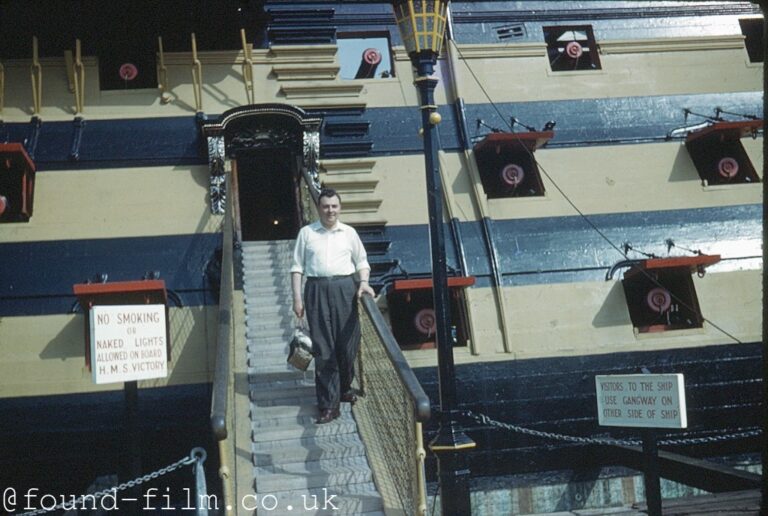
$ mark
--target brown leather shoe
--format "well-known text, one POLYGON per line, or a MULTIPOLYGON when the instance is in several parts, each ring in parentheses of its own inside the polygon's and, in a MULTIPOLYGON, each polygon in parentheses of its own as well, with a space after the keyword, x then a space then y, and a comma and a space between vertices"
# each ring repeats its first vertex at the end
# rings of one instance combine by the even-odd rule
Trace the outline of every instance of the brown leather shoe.
POLYGON ((329 423, 334 420, 340 416, 340 411, 337 407, 337 409, 324 409, 320 411, 320 415, 316 421, 316 424, 325 424, 329 423))
POLYGON ((349 404, 353 405, 356 403, 358 399, 356 394, 352 391, 348 391, 341 396, 341 401, 344 402, 351 403, 349 404))

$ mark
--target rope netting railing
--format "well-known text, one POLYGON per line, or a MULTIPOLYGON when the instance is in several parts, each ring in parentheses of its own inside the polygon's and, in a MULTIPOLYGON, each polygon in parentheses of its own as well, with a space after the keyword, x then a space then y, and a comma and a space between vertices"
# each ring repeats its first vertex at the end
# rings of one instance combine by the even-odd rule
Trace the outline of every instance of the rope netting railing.
POLYGON ((362 337, 360 351, 358 355, 358 385, 363 394, 354 408, 355 415, 376 480, 376 484, 388 508, 408 514, 424 514, 426 510, 426 485, 424 473, 424 451, 421 423, 429 419, 429 400, 408 365, 373 299, 365 295, 360 304, 360 316, 362 337))

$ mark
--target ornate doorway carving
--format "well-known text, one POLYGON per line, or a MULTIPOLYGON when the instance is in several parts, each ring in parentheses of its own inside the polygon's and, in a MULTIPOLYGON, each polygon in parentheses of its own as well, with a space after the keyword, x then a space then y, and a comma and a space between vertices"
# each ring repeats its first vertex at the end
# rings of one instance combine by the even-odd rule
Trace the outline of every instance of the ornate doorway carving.
POLYGON ((228 197, 234 201, 244 239, 260 239, 291 238, 298 229, 300 212, 297 189, 301 178, 311 189, 319 190, 318 176, 319 130, 321 119, 308 116, 303 110, 292 106, 279 104, 263 104, 242 107, 225 112, 217 121, 203 124, 203 131, 207 141, 210 182, 209 194, 211 213, 223 214, 228 197), (233 192, 227 192, 225 178, 228 171, 231 175, 233 192), (288 212, 293 208, 295 216, 288 212))

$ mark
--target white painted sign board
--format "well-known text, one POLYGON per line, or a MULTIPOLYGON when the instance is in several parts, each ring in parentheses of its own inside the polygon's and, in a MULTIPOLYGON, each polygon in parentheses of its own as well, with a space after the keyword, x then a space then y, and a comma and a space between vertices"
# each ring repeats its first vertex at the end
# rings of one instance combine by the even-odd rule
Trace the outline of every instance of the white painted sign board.
POLYGON ((92 376, 94 383, 99 384, 140 380, 156 378, 163 378, 167 376, 166 328, 165 305, 158 304, 146 305, 95 305, 90 310, 90 345, 92 376))
POLYGON ((636 374, 634 375, 595 375, 597 401, 598 419, 600 426, 610 426, 656 428, 687 428, 687 422, 683 374, 636 374))

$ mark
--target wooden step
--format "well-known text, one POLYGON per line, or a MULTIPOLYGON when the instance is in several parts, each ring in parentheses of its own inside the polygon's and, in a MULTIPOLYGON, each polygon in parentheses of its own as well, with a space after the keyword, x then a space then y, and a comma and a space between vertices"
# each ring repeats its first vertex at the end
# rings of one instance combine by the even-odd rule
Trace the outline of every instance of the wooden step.
MULTIPOLYGON (((312 402, 303 404, 286 406, 264 407, 257 407, 251 411, 251 419, 255 422, 259 422, 263 420, 286 419, 294 419, 306 417, 317 417, 318 411, 314 399, 312 402)), ((342 403, 340 410, 343 413, 351 412, 351 406, 347 403, 342 403)))
MULTIPOLYGON (((265 364, 254 367, 248 367, 247 372, 250 383, 254 384, 257 382, 272 382, 282 380, 291 380, 305 377, 306 372, 298 370, 284 360, 277 363, 265 364)), ((309 366, 307 371, 314 371, 314 360, 309 366)))
POLYGON ((280 338, 273 343, 256 343, 247 345, 247 354, 248 358, 252 358, 256 361, 262 359, 272 361, 279 359, 286 360, 288 355, 289 347, 288 342, 280 338))
POLYGON ((291 471, 292 464, 282 464, 276 467, 271 465, 267 469, 260 467, 255 467, 256 475, 254 487, 258 491, 295 490, 327 487, 329 490, 334 486, 358 483, 369 483, 373 481, 372 475, 364 456, 361 461, 356 458, 350 460, 342 459, 338 461, 318 461, 306 463, 297 463, 295 471, 291 471), (280 472, 273 472, 269 469, 275 469, 280 472))
POLYGON ((248 328, 246 330, 246 339, 252 339, 262 337, 268 338, 277 337, 281 337, 287 340, 285 341, 290 343, 290 339, 293 334, 293 328, 288 327, 286 328, 277 328, 261 330, 257 330, 248 328))
MULTIPOLYGON (((275 317, 280 316, 281 318, 284 316, 293 317, 292 296, 283 295, 281 296, 265 296, 260 300, 251 300, 247 304, 247 312, 249 316, 268 316, 275 317)), ((281 324, 284 321, 280 320, 281 324)))
MULTIPOLYGON (((284 428, 293 427, 302 427, 307 428, 316 425, 315 421, 318 415, 318 410, 314 404, 304 404, 305 409, 301 410, 297 410, 301 406, 283 406, 278 408, 272 407, 258 407, 250 412, 252 429, 256 429, 267 431, 280 427, 284 428)), ((348 403, 343 403, 340 408, 341 415, 338 420, 349 421, 353 421, 351 410, 348 403)))
POLYGON ((301 385, 291 389, 276 390, 264 388, 259 388, 258 385, 252 385, 249 392, 249 396, 252 402, 266 406, 273 405, 300 404, 304 402, 313 402, 315 399, 315 389, 314 382, 308 385, 301 385))
POLYGON ((282 420, 286 422, 270 427, 262 427, 257 425, 252 422, 252 430, 251 434, 253 442, 279 441, 287 439, 296 439, 317 436, 335 436, 344 435, 357 432, 356 424, 353 418, 348 414, 343 413, 338 419, 326 424, 319 425, 314 422, 314 418, 302 423, 291 422, 290 420, 282 420))
POLYGON ((346 435, 320 436, 303 437, 299 439, 287 439, 282 441, 266 443, 262 442, 253 443, 252 450, 252 457, 255 466, 267 466, 277 464, 356 456, 364 455, 365 451, 364 445, 356 433, 351 433, 346 435))

